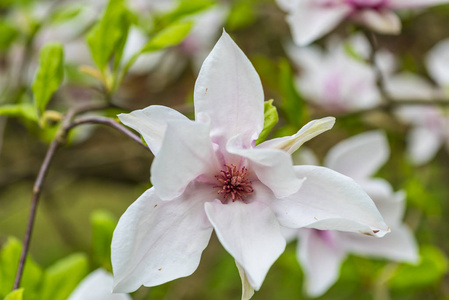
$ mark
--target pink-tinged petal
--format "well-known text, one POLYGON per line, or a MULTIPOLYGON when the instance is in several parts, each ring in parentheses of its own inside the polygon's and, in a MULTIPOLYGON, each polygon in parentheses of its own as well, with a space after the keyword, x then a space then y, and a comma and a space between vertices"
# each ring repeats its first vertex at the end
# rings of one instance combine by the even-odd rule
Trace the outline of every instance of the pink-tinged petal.
POLYGON ((153 105, 141 110, 136 110, 128 114, 119 114, 118 117, 122 123, 139 132, 155 156, 159 151, 164 137, 168 122, 175 120, 188 120, 187 117, 172 109, 164 106, 153 105))
POLYGON ((132 299, 129 295, 125 294, 112 294, 113 282, 113 278, 111 274, 102 269, 97 269, 86 277, 77 287, 72 293, 68 299, 69 300, 130 300, 132 299))
POLYGON ((200 175, 206 174, 212 176, 220 169, 213 148, 209 135, 209 124, 196 122, 188 120, 186 121, 173 121, 168 123, 165 136, 159 153, 155 158, 151 167, 151 180, 159 197, 164 200, 170 200, 181 195, 189 183, 200 175))
POLYGON ((390 0, 387 5, 391 8, 400 10, 401 9, 406 9, 421 8, 433 6, 446 3, 449 3, 449 0, 390 0))
POLYGON ((309 44, 333 30, 343 19, 351 13, 352 9, 349 5, 344 4, 338 5, 331 5, 327 6, 314 3, 311 1, 302 1, 297 4, 287 17, 287 22, 289 23, 294 42, 300 46, 305 46, 309 44))
POLYGON ((241 299, 243 300, 247 300, 251 298, 254 294, 254 290, 250 283, 249 282, 246 274, 242 266, 241 267, 237 261, 236 260, 236 265, 238 269, 240 277, 241 277, 242 285, 242 295, 241 299))
POLYGON ((399 225, 392 228, 391 233, 382 238, 378 239, 362 235, 349 233, 341 234, 341 243, 344 244, 347 251, 360 255, 379 258, 385 258, 391 260, 402 262, 417 263, 419 259, 417 243, 411 231, 404 225, 399 225))
POLYGON ((407 72, 403 72, 389 77, 386 81, 385 86, 387 92, 389 96, 395 99, 400 100, 421 99, 430 100, 437 96, 437 91, 435 87, 427 80, 422 77, 412 73, 407 72))
POLYGON ((298 192, 288 197, 271 202, 271 207, 275 212, 282 226, 293 228, 308 227, 323 230, 337 230, 354 232, 358 232, 379 237, 383 236, 389 232, 389 228, 385 223, 381 215, 373 202, 358 184, 350 178, 327 168, 312 166, 295 166, 295 173, 300 178, 307 178, 298 192))
POLYGON ((328 153, 325 159, 324 166, 352 178, 356 180, 370 177, 379 170, 381 166, 385 164, 390 154, 388 142, 385 134, 381 131, 372 131, 354 136, 343 141, 334 146, 328 153))
POLYGON ((305 277, 305 286, 307 294, 312 297, 318 297, 325 293, 338 279, 341 265, 347 255, 340 246, 338 239, 338 232, 327 231, 323 231, 312 229, 301 229, 301 234, 297 249, 297 257, 303 269, 305 277))
POLYGON ((297 192, 301 186, 303 179, 298 178, 294 171, 291 156, 285 152, 277 149, 261 149, 257 148, 249 149, 242 149, 240 146, 239 138, 237 137, 229 141, 227 145, 227 151, 230 153, 235 154, 248 159, 248 169, 252 170, 260 181, 271 189, 277 198, 282 198, 297 192))
POLYGON ((382 34, 389 34, 396 35, 400 33, 402 27, 400 18, 392 11, 386 9, 382 10, 365 9, 356 13, 353 17, 356 21, 370 28, 370 29, 382 34))
POLYGON ((153 187, 146 191, 130 206, 120 219, 114 232, 111 249, 111 257, 114 275, 114 292, 133 292, 142 285, 149 286, 156 286, 172 280, 192 274, 199 265, 201 254, 208 243, 212 232, 212 227, 208 221, 204 211, 204 202, 214 198, 214 191, 207 185, 193 185, 188 187, 182 196, 171 201, 162 201, 156 194, 153 187))
POLYGON ((235 259, 245 272, 248 280, 251 285, 255 290, 259 290, 266 275, 270 267, 284 250, 286 243, 281 233, 279 224, 270 208, 263 203, 258 201, 254 201, 250 203, 244 203, 240 201, 223 204, 218 200, 211 202, 205 203, 205 207, 206 213, 215 230, 217 236, 224 247, 235 259))
POLYGON ((195 84, 194 101, 196 119, 201 121, 201 114, 209 115, 212 140, 223 147, 230 138, 238 134, 242 135, 247 147, 256 139, 263 128, 264 120, 264 96, 261 82, 259 77, 251 63, 242 51, 229 36, 225 31, 203 64, 195 84))
POLYGON ((446 40, 440 42, 435 46, 432 49, 426 56, 426 65, 429 72, 432 78, 442 87, 449 87, 449 39, 444 39, 446 40))
POLYGON ((436 154, 438 150, 441 146, 443 142, 443 137, 439 133, 429 129, 425 127, 414 127, 409 133, 407 137, 408 149, 407 148, 411 161, 416 165, 422 165, 430 161, 436 154))
POLYGON ((318 120, 314 120, 308 123, 304 126, 295 134, 291 136, 279 138, 272 139, 264 142, 257 146, 256 149, 279 149, 284 151, 290 154, 294 153, 301 145, 320 134, 332 128, 335 123, 335 117, 327 117, 318 120))

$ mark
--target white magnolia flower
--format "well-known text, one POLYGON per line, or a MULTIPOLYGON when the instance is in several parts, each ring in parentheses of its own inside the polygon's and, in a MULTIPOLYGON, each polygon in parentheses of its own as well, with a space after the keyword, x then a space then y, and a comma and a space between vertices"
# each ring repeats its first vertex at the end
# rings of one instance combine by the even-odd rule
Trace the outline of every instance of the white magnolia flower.
POLYGON ((401 22, 398 16, 393 11, 398 10, 413 9, 436 5, 449 2, 449 0, 277 0, 278 5, 288 13, 287 20, 290 26, 295 43, 301 46, 307 45, 328 33, 346 18, 350 18, 355 21, 364 25, 377 32, 385 34, 398 34, 401 30, 401 22))
MULTIPOLYGON (((373 200, 386 221, 391 227, 391 233, 380 239, 376 239, 363 235, 346 232, 310 229, 299 229, 287 232, 287 236, 291 237, 295 236, 299 238, 297 257, 304 271, 305 277, 305 287, 308 294, 314 297, 322 295, 337 281, 341 265, 348 253, 352 253, 364 256, 382 258, 403 262, 417 262, 418 258, 417 244, 410 230, 402 222, 405 205, 405 194, 401 191, 394 193, 389 183, 382 179, 370 177, 387 161, 389 154, 389 150, 386 138, 381 132, 375 131, 358 135, 341 142, 332 148, 325 159, 324 165, 352 178, 363 187, 373 200)), ((315 164, 318 160, 312 155, 308 153, 309 158, 305 160, 315 164)))
POLYGON ((152 106, 126 114, 119 115, 120 121, 140 132, 155 156, 151 169, 152 187, 145 192, 130 206, 121 218, 114 233, 112 244, 112 260, 114 275, 114 291, 131 293, 142 285, 154 286, 192 274, 198 266, 202 252, 207 245, 213 230, 226 250, 235 258, 244 282, 244 300, 252 294, 247 289, 259 290, 270 267, 284 250, 286 242, 281 233, 281 225, 292 228, 307 227, 360 232, 381 237, 390 231, 372 201, 353 180, 329 169, 312 166, 293 166, 290 155, 306 141, 331 128, 336 120, 330 117, 310 122, 294 135, 267 141, 255 146, 255 142, 264 125, 264 97, 260 78, 248 59, 225 31, 204 63, 197 79, 194 93, 195 121, 190 120, 176 111, 164 106, 152 106))
POLYGON ((113 282, 113 278, 111 274, 102 269, 97 269, 86 277, 77 287, 72 293, 67 300, 131 300, 130 296, 126 294, 118 294, 112 293, 113 282))
MULTIPOLYGON (((300 73, 296 80, 298 89, 306 99, 320 106, 330 112, 338 113, 370 108, 379 104, 381 98, 376 85, 376 76, 374 70, 366 63, 351 56, 344 48, 346 41, 338 41, 329 44, 326 52, 315 46, 303 47, 299 47, 292 44, 288 46, 287 51, 292 60, 300 69, 300 73)), ((347 42, 355 45, 355 38, 347 42)))

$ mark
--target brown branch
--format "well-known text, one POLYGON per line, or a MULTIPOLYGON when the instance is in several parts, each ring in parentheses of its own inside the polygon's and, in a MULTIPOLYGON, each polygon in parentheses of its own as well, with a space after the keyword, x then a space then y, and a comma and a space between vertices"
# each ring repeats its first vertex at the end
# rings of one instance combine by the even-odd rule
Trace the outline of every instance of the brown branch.
POLYGON ((54 138, 49 147, 36 179, 33 189, 33 194, 31 202, 31 207, 21 255, 15 280, 13 290, 19 288, 31 239, 39 200, 43 186, 49 167, 57 149, 65 143, 67 136, 71 129, 79 125, 90 123, 107 125, 123 133, 148 150, 150 149, 133 133, 113 120, 108 118, 100 117, 86 117, 73 121, 76 116, 83 113, 91 111, 104 109, 110 107, 110 104, 103 104, 99 105, 88 104, 86 105, 82 105, 70 110, 65 117, 61 128, 54 138))
POLYGON ((130 138, 135 142, 146 149, 146 150, 150 150, 149 149, 141 140, 141 139, 132 132, 117 122, 113 119, 104 117, 95 117, 91 116, 89 117, 85 117, 77 119, 73 122, 71 124, 68 129, 71 129, 77 126, 84 124, 100 124, 108 126, 113 128, 124 134, 130 138))

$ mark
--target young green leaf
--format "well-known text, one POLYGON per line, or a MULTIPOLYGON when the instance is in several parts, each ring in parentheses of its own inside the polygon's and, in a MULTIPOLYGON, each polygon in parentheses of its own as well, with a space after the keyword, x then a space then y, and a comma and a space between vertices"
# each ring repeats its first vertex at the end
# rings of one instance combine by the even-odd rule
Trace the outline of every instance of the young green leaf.
POLYGON ((18 34, 17 30, 13 27, 5 22, 0 20, 0 51, 3 50, 8 49, 17 36, 18 34))
POLYGON ((21 288, 13 291, 7 295, 4 299, 5 300, 22 300, 23 298, 23 288, 21 288))
MULTIPOLYGON (((0 252, 0 299, 10 293, 13 287, 19 261, 22 249, 22 245, 20 241, 13 237, 9 237, 5 244, 3 246, 0 252)), ((21 283, 21 286, 27 290, 27 294, 31 295, 35 294, 42 277, 42 269, 29 257, 27 257, 21 283)))
POLYGON ((0 106, 0 115, 8 116, 9 117, 13 117, 24 118, 24 119, 36 122, 38 121, 38 117, 37 115, 35 106, 29 103, 21 103, 19 104, 9 104, 0 106))
POLYGON ((117 219, 113 215, 108 212, 104 211, 96 211, 91 215, 92 233, 92 240, 93 254, 94 258, 99 265, 109 271, 112 271, 112 268, 110 260, 111 254, 111 245, 113 233, 117 223, 117 219))
POLYGON ((272 129, 277 123, 279 119, 276 107, 272 105, 273 101, 274 100, 269 100, 264 102, 264 125, 263 129, 258 138, 256 141, 256 145, 259 144, 265 140, 272 129))
POLYGON ((64 53, 62 44, 58 43, 48 43, 41 49, 40 54, 39 65, 32 85, 32 89, 34 96, 34 101, 39 113, 42 113, 45 109, 52 96, 59 87, 63 79, 64 73, 63 63, 64 61, 64 53))
POLYGON ((190 32, 194 23, 190 21, 183 21, 181 22, 177 22, 170 25, 156 34, 146 45, 142 48, 141 53, 151 52, 160 50, 169 47, 174 46, 182 42, 187 36, 190 32))
POLYGON ((87 35, 86 39, 93 59, 95 63, 101 71, 104 71, 107 64, 114 54, 114 70, 119 64, 127 37, 130 24, 129 15, 123 0, 110 0, 105 12, 102 17, 87 35))
POLYGON ((60 260, 46 270, 43 284, 41 294, 39 299, 66 300, 79 283, 88 273, 88 258, 83 254, 73 254, 60 260))

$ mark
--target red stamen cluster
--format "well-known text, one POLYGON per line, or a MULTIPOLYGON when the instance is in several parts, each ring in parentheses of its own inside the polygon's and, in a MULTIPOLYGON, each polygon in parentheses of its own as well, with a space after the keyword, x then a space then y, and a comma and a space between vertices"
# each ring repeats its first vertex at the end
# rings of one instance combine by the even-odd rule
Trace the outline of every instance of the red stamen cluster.
POLYGON ((227 164, 223 166, 227 169, 225 170, 221 170, 219 175, 214 176, 219 181, 220 185, 215 186, 221 189, 217 193, 223 195, 222 203, 226 201, 229 196, 233 202, 236 200, 241 200, 241 201, 254 191, 251 185, 251 181, 247 178, 248 170, 243 166, 239 171, 236 166, 232 164, 227 166, 227 164))

